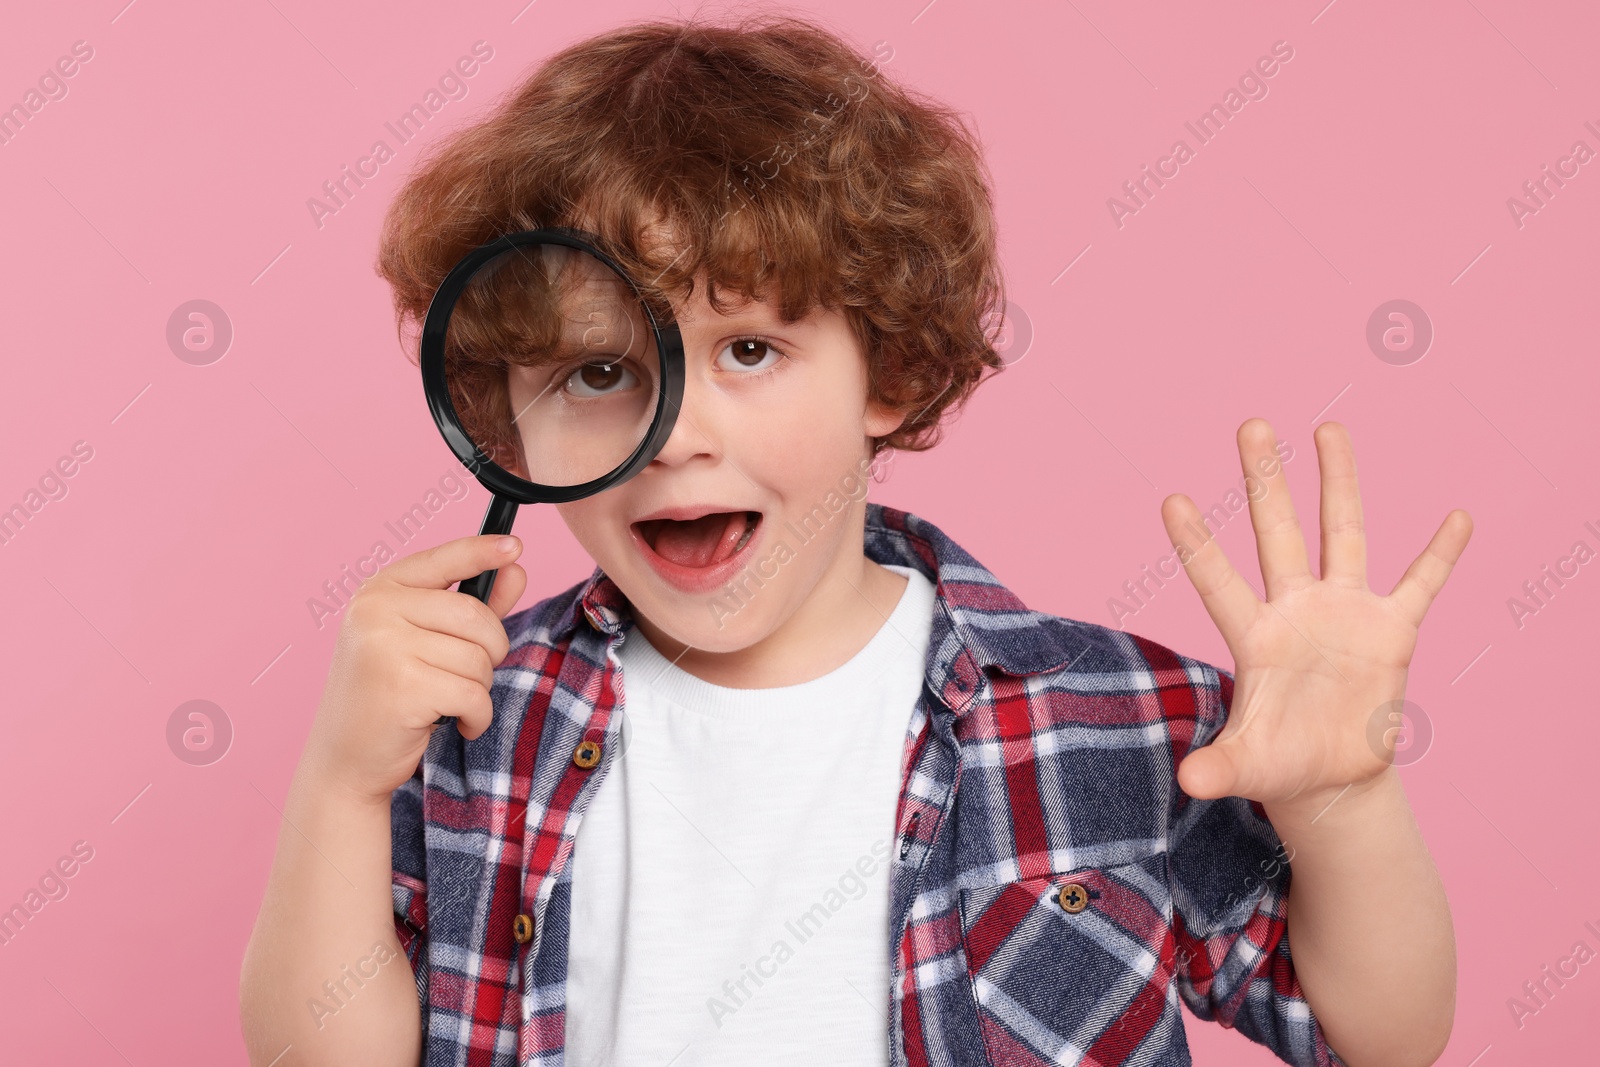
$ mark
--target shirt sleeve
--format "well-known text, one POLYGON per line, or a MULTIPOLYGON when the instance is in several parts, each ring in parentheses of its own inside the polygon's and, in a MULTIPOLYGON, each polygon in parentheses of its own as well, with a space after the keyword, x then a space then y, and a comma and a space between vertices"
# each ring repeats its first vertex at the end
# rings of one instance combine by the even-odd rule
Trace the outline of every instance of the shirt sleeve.
MULTIPOLYGON (((1293 851, 1282 843, 1260 804, 1237 796, 1196 801, 1175 786, 1169 849, 1177 989, 1194 1015, 1237 1030, 1251 1040, 1269 1047, 1284 1062, 1322 1067, 1344 1064, 1329 1047, 1294 972, 1286 916, 1293 851)), ((1191 742, 1174 735, 1174 768, 1188 752, 1210 742, 1224 726, 1233 695, 1233 674, 1200 662, 1204 683, 1196 685, 1196 721, 1191 742)))
POLYGON ((396 934, 414 973, 418 989, 419 1007, 426 1006, 428 977, 427 936, 428 915, 427 911, 422 764, 419 760, 419 766, 410 779, 393 792, 391 797, 392 885, 394 919, 396 934))

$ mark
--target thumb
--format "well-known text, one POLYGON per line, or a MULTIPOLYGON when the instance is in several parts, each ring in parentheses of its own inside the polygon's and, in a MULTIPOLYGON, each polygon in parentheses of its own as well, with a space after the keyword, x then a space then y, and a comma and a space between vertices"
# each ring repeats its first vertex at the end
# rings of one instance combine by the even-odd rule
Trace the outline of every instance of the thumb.
POLYGON ((1192 751, 1180 763, 1177 774, 1178 783, 1183 792, 1194 799, 1207 800, 1239 794, 1241 776, 1237 758, 1240 754, 1230 739, 1222 739, 1192 751))
POLYGON ((511 563, 499 568, 489 597, 488 606, 497 617, 503 618, 510 612, 522 595, 527 585, 527 573, 519 564, 511 563))

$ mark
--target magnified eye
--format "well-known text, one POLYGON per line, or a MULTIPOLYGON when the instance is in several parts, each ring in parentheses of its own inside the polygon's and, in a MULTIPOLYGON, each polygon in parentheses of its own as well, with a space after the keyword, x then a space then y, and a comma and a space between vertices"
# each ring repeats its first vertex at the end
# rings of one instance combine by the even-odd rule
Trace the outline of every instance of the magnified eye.
POLYGON ((581 365, 565 382, 563 388, 573 396, 585 398, 593 398, 623 391, 638 381, 637 377, 618 360, 589 362, 581 365))
POLYGON ((783 354, 775 346, 757 336, 734 339, 722 352, 732 355, 732 364, 721 361, 726 369, 742 371, 758 371, 767 369, 783 358, 783 354))

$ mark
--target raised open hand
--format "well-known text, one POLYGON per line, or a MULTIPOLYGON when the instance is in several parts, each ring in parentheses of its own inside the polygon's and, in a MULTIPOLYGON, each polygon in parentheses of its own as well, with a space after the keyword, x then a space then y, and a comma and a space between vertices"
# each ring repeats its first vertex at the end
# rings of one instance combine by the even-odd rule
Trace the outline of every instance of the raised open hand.
POLYGON ((1194 503, 1184 494, 1171 494, 1162 503, 1162 518, 1187 574, 1234 657, 1235 689, 1227 723, 1211 743, 1191 752, 1180 765, 1177 780, 1187 794, 1204 800, 1233 794, 1268 804, 1329 803, 1345 790, 1368 783, 1391 765, 1394 730, 1385 730, 1375 747, 1368 731, 1374 717, 1403 696, 1420 623, 1469 541, 1473 522, 1463 509, 1452 510, 1388 596, 1377 595, 1367 587, 1365 538, 1353 450, 1345 427, 1326 421, 1314 433, 1321 480, 1321 577, 1310 572, 1307 549, 1281 464, 1276 461, 1274 431, 1264 419, 1251 418, 1238 429, 1239 456, 1250 488, 1250 511, 1267 598, 1264 603, 1231 564, 1213 536, 1196 545, 1196 533, 1206 529, 1194 503))

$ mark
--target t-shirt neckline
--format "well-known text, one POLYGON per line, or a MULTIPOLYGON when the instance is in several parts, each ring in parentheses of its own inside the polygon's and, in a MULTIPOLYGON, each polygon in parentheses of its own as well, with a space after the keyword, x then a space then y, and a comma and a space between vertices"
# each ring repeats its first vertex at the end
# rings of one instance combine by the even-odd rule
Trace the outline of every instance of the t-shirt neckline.
POLYGON ((676 666, 651 644, 635 626, 617 648, 617 656, 624 668, 624 700, 629 686, 647 685, 652 697, 690 711, 716 717, 760 717, 802 711, 811 716, 832 709, 851 710, 861 690, 897 662, 914 655, 919 666, 925 662, 936 589, 922 572, 898 564, 879 564, 906 577, 907 583, 894 609, 868 642, 850 659, 823 676, 786 686, 754 688, 734 688, 708 682, 676 666))

